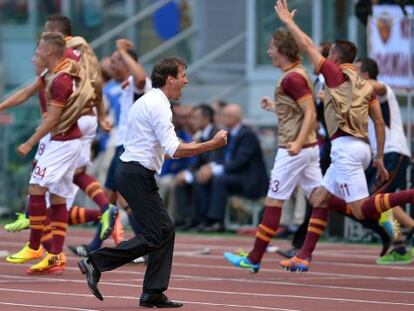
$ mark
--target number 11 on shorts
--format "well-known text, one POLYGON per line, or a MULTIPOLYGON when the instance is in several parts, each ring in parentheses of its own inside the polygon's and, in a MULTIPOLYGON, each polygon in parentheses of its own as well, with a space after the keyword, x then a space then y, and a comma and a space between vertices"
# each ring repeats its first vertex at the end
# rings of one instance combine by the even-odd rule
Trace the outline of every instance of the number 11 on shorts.
POLYGON ((350 193, 348 187, 346 183, 342 184, 340 184, 340 186, 343 197, 350 196, 350 193))

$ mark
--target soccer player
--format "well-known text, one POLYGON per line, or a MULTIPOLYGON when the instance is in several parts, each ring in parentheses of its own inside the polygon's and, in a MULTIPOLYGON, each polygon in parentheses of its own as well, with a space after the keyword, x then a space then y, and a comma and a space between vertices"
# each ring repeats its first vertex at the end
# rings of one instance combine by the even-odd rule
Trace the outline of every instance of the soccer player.
POLYGON ((249 269, 257 272, 260 267, 260 262, 270 241, 275 234, 279 224, 283 203, 289 198, 298 185, 303 189, 307 198, 321 184, 322 176, 319 161, 319 150, 314 129, 316 120, 316 113, 313 95, 312 83, 308 74, 300 61, 299 49, 288 30, 280 28, 273 33, 267 52, 273 65, 282 71, 282 76, 276 85, 274 93, 274 101, 267 97, 262 99, 262 105, 264 109, 275 111, 279 120, 278 141, 279 147, 271 174, 270 184, 264 204, 264 212, 262 220, 258 227, 253 249, 246 256, 227 252, 223 254, 227 261, 236 266, 249 269))
POLYGON ((91 144, 96 134, 97 125, 96 112, 97 112, 100 126, 105 130, 109 131, 111 128, 111 124, 107 118, 102 96, 102 87, 103 83, 100 65, 95 54, 84 38, 77 36, 72 36, 71 21, 65 16, 58 14, 48 16, 44 27, 44 31, 56 31, 62 34, 65 38, 67 50, 73 52, 70 54, 78 55, 78 59, 81 66, 87 74, 88 78, 94 89, 95 96, 94 103, 90 108, 94 107, 97 109, 90 109, 84 112, 84 116, 80 120, 79 124, 83 135, 82 139, 83 151, 78 163, 74 178, 74 183, 92 199, 99 207, 102 213, 100 236, 101 239, 106 239, 111 234, 118 212, 116 206, 110 203, 99 183, 95 178, 86 173, 86 169, 90 162, 90 156, 91 144))
MULTIPOLYGON (((313 208, 307 235, 303 246, 295 257, 281 262, 282 267, 291 271, 307 271, 310 264, 310 256, 326 225, 329 201, 334 196, 340 198, 346 202, 343 209, 349 209, 357 219, 372 218, 378 219, 382 213, 395 206, 413 202, 414 191, 402 191, 398 193, 388 193, 369 196, 364 170, 369 164, 371 157, 371 153, 368 141, 368 113, 374 123, 377 145, 377 154, 373 162, 378 171, 380 181, 389 180, 388 171, 384 168, 383 153, 385 136, 384 125, 380 107, 374 91, 371 85, 360 77, 353 63, 358 49, 352 42, 341 40, 336 40, 330 50, 328 58, 323 57, 310 39, 297 25, 293 19, 296 10, 290 12, 286 0, 278 0, 275 6, 275 10, 278 17, 291 33, 300 50, 304 51, 318 72, 322 73, 325 79, 326 85, 324 97, 324 114, 332 144, 331 154, 332 162, 324 177, 322 186, 315 191, 310 198, 313 208)), ((343 201, 337 200, 337 205, 342 205, 343 201)))
MULTIPOLYGON (((97 127, 97 122, 95 114, 97 110, 99 122, 102 128, 107 131, 111 130, 111 125, 109 121, 106 117, 102 99, 102 82, 100 66, 94 53, 87 43, 83 38, 78 36, 72 37, 71 25, 70 18, 57 14, 48 17, 44 27, 45 31, 57 31, 64 35, 66 48, 65 51, 65 57, 79 62, 81 66, 86 72, 89 80, 94 88, 95 98, 92 104, 87 107, 83 112, 83 116, 79 121, 79 126, 82 133, 82 153, 78 160, 77 167, 74 178, 74 183, 92 199, 99 207, 102 214, 99 234, 101 239, 106 239, 111 233, 119 210, 114 205, 110 204, 99 183, 95 178, 86 173, 86 169, 90 162, 90 156, 91 144, 95 136, 97 127)), ((23 102, 39 89, 42 114, 47 114, 41 82, 36 81, 21 90, 1 105, 4 108, 8 108, 23 102)), ((19 216, 17 220, 6 227, 13 231, 16 228, 22 229, 27 222, 27 217, 19 216)), ((71 219, 76 219, 83 220, 85 209, 72 208, 70 215, 71 219)), ((49 136, 46 136, 40 141, 37 155, 45 150, 49 141, 49 136)), ((73 198, 77 192, 74 189, 73 198)))
POLYGON ((27 154, 40 139, 50 133, 51 135, 50 142, 34 168, 29 184, 29 198, 30 240, 19 253, 19 257, 30 259, 40 258, 44 252, 41 246, 41 239, 47 216, 45 193, 50 192, 52 234, 53 238, 53 246, 49 253, 38 263, 29 268, 29 272, 41 272, 60 273, 64 270, 66 261, 63 251, 64 238, 66 233, 68 214, 66 204, 66 199, 71 197, 73 189, 72 180, 81 151, 81 132, 77 122, 85 108, 93 102, 94 96, 94 91, 85 73, 81 69, 78 63, 64 57, 65 45, 63 36, 55 31, 43 33, 35 53, 35 58, 41 58, 50 73, 44 79, 48 109, 48 113, 34 133, 29 139, 18 147, 18 153, 23 156, 27 154))

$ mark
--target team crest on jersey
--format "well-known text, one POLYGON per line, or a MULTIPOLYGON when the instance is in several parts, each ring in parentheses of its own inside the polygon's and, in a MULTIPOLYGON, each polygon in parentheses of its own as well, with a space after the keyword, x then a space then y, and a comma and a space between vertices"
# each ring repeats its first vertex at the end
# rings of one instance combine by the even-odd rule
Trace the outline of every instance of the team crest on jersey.
POLYGON ((383 12, 378 18, 376 23, 380 37, 384 44, 386 44, 390 37, 391 32, 392 28, 392 19, 390 15, 386 12, 383 12))

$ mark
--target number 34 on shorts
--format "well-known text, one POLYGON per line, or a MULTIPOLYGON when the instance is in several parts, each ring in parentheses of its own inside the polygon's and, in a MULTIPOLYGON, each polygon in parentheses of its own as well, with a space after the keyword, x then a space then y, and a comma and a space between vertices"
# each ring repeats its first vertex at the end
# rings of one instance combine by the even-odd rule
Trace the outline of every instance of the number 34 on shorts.
POLYGON ((36 166, 33 170, 32 176, 34 177, 32 178, 38 178, 43 179, 45 177, 46 171, 47 168, 43 168, 43 169, 38 166, 36 166))

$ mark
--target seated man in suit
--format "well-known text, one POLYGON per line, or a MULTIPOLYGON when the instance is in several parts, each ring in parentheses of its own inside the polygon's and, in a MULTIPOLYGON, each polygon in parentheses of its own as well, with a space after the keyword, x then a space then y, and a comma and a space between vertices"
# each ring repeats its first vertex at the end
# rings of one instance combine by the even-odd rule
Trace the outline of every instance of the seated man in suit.
POLYGON ((266 194, 268 187, 268 179, 262 152, 257 135, 247 126, 242 124, 242 112, 240 106, 236 104, 229 104, 224 108, 223 117, 223 121, 229 132, 228 143, 225 149, 225 156, 223 162, 211 162, 202 166, 197 174, 197 182, 202 183, 211 182, 211 186, 208 190, 200 193, 201 201, 206 202, 208 206, 206 214, 205 213, 208 224, 203 231, 212 232, 224 231, 224 218, 228 195, 235 194, 251 199, 258 199, 266 194))
MULTIPOLYGON (((177 174, 175 179, 176 185, 176 225, 178 229, 185 230, 198 226, 205 216, 206 210, 204 202, 199 202, 193 195, 194 186, 201 187, 209 187, 209 182, 199 184, 195 182, 195 177, 199 169, 204 165, 211 162, 223 162, 224 156, 224 149, 222 148, 217 150, 206 152, 195 157, 189 169, 184 170, 177 174)), ((209 140, 220 130, 214 123, 214 111, 208 104, 200 104, 194 108, 192 118, 193 127, 201 136, 195 141, 204 142, 209 140)))

